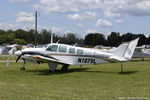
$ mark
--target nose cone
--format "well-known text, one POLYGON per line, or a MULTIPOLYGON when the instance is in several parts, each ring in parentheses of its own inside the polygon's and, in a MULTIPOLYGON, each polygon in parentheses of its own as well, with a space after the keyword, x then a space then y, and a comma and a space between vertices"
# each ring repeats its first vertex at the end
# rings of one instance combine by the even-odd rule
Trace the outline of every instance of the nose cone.
POLYGON ((21 50, 17 51, 16 50, 15 55, 19 56, 23 53, 20 51, 21 50))

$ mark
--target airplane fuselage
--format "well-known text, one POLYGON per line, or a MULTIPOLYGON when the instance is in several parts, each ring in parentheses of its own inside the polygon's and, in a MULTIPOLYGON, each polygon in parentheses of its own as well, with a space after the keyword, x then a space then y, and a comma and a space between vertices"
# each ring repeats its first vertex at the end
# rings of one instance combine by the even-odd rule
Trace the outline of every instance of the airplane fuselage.
POLYGON ((48 63, 53 61, 54 62, 61 64, 77 65, 92 64, 108 63, 111 62, 117 62, 117 60, 109 58, 109 57, 113 55, 113 54, 108 53, 100 51, 101 50, 90 49, 88 48, 78 47, 62 44, 58 44, 52 43, 54 44, 50 44, 46 47, 44 48, 27 48, 17 52, 23 53, 22 54, 22 58, 26 60, 26 61, 39 62, 46 62, 48 63))

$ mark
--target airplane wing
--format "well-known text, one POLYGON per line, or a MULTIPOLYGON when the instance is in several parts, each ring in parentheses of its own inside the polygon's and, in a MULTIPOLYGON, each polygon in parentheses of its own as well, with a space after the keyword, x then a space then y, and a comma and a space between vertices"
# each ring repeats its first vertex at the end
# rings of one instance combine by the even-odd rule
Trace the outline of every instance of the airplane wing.
POLYGON ((35 60, 36 58, 37 61, 44 62, 48 62, 46 63, 52 62, 60 64, 67 64, 69 63, 63 62, 59 60, 54 57, 50 56, 42 56, 38 55, 32 56, 34 55, 30 55, 27 57, 33 58, 35 60))

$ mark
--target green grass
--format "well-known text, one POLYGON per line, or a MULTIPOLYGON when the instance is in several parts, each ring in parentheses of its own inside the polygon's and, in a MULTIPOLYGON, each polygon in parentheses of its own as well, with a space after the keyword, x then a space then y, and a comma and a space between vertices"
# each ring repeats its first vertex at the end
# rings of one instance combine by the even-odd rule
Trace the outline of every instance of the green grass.
POLYGON ((1 63, 0 66, 0 100, 117 100, 119 96, 120 97, 139 97, 150 98, 150 61, 136 61, 132 62, 129 62, 123 63, 124 67, 124 73, 120 73, 120 63, 94 65, 82 66, 82 68, 79 67, 81 66, 70 66, 68 72, 61 72, 60 70, 60 66, 58 66, 57 70, 59 70, 55 73, 49 73, 48 70, 49 69, 47 64, 40 64, 39 69, 38 67, 38 72, 35 72, 35 68, 34 64, 28 63, 30 64, 26 64, 26 69, 25 71, 21 71, 19 70, 22 64, 23 63, 10 63, 10 67, 6 67, 6 63, 1 63))
POLYGON ((0 53, 0 61, 3 60, 7 60, 9 58, 11 60, 16 60, 17 58, 17 56, 13 55, 1 55, 0 53))

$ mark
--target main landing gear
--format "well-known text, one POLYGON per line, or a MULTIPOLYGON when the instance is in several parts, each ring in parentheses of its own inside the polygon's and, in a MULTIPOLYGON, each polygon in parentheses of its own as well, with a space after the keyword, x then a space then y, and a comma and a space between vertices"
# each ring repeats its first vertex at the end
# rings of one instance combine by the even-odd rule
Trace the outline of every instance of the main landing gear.
POLYGON ((62 65, 61 71, 67 71, 69 66, 70 65, 64 64, 66 65, 62 65))
MULTIPOLYGON (((50 62, 52 63, 48 63, 50 69, 48 70, 51 72, 55 72, 56 71, 56 67, 59 65, 56 63, 50 62)), ((62 66, 61 71, 67 71, 69 66, 70 65, 65 64, 63 65, 62 66)))

